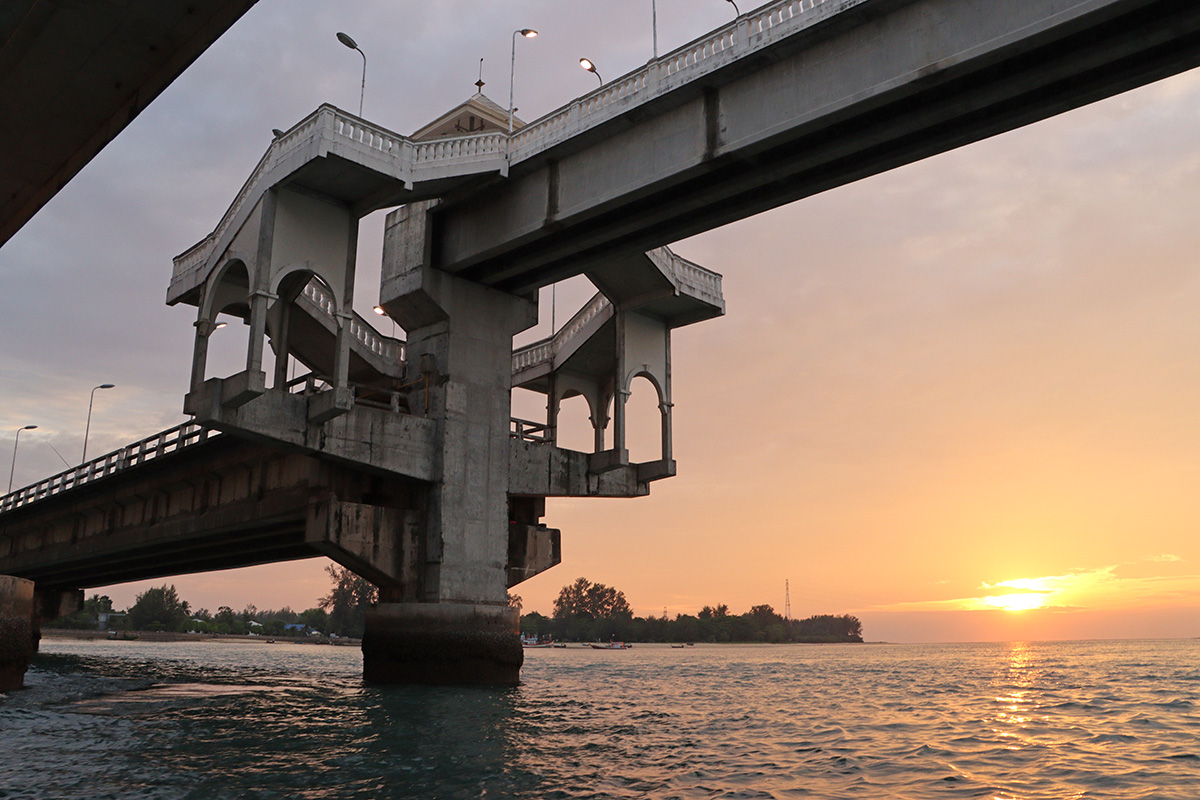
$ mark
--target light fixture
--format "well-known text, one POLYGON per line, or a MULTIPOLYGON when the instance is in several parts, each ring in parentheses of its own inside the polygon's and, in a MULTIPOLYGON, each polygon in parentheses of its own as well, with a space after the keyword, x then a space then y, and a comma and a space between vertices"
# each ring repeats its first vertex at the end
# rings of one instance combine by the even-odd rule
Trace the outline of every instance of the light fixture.
POLYGON ((18 443, 21 431, 36 429, 39 426, 30 424, 19 429, 16 434, 12 461, 12 465, 10 469, 10 479, 8 487, 8 493, 12 493, 13 477, 15 473, 15 463, 18 443))
POLYGON ((226 327, 228 323, 223 321, 214 324, 214 330, 217 330, 226 327))
POLYGON ((376 305, 373 309, 374 313, 375 313, 381 316, 386 316, 387 312, 380 305, 376 305))
POLYGON ((103 390, 115 388, 115 385, 110 383, 104 383, 93 388, 90 395, 87 422, 85 429, 85 435, 81 463, 86 463, 86 454, 88 438, 90 431, 90 420, 94 399, 95 392, 98 390, 103 390))
POLYGON ((348 48, 359 52, 362 57, 363 61, 362 81, 360 89, 360 105, 358 115, 361 119, 363 110, 363 100, 365 93, 366 55, 357 44, 354 39, 344 32, 337 32, 336 36, 339 41, 348 48))
POLYGON ((525 28, 514 31, 512 39, 512 49, 510 71, 510 97, 508 119, 508 132, 511 136, 513 130, 514 98, 515 68, 515 51, 517 36, 519 35, 525 38, 530 39, 535 38, 538 34, 536 30, 525 28))
POLYGON ((593 62, 586 58, 580 58, 579 63, 582 68, 594 74, 600 82, 601 87, 603 85, 603 81, 598 71, 593 62))

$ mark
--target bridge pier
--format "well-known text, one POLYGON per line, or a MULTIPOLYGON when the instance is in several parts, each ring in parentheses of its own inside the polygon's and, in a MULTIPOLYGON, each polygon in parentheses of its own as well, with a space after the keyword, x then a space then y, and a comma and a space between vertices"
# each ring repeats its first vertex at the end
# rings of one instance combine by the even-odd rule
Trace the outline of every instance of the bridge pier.
POLYGON ((35 651, 34 620, 34 585, 32 581, 14 577, 0 575, 0 692, 7 692, 22 688, 24 675, 35 651))
POLYGON ((518 610, 504 606, 464 603, 381 603, 367 615, 362 647, 364 680, 371 683, 445 685, 516 685, 524 655, 518 632, 518 610))
POLYGON ((427 204, 413 204, 393 213, 388 220, 384 250, 381 303, 407 333, 410 376, 420 373, 426 377, 410 402, 428 406, 428 415, 437 426, 432 465, 433 481, 425 491, 419 603, 382 603, 368 619, 363 644, 364 678, 376 683, 517 684, 523 659, 516 610, 508 608, 506 596, 510 532, 509 475, 513 335, 537 323, 537 301, 499 291, 433 269, 424 262, 427 204))

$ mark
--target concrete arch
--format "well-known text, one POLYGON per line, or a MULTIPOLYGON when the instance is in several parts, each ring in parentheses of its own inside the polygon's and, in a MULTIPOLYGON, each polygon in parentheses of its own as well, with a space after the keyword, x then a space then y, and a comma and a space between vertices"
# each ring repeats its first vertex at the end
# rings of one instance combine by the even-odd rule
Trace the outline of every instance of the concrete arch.
POLYGON ((626 393, 631 393, 634 381, 639 377, 647 379, 654 388, 657 394, 658 400, 658 404, 661 408, 666 399, 666 395, 662 381, 650 371, 646 369, 638 369, 630 373, 625 382, 624 389, 626 393))
POLYGON ((634 373, 627 384, 625 399, 626 407, 626 446, 631 462, 657 461, 663 458, 667 450, 667 441, 664 434, 668 418, 662 387, 653 374, 643 370, 634 373), (646 390, 647 386, 653 389, 654 395, 652 403, 646 390), (652 425, 649 415, 653 411, 657 411, 657 417, 652 425))
POLYGON ((207 322, 213 322, 217 315, 233 308, 232 313, 246 321, 249 320, 252 289, 249 268, 241 258, 231 258, 218 269, 214 271, 207 282, 203 300, 198 319, 207 322))

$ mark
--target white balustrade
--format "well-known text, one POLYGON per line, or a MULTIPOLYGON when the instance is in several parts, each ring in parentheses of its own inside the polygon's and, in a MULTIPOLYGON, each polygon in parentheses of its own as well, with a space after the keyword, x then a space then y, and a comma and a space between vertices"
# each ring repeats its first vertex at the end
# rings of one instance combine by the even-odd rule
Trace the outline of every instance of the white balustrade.
POLYGON ((522 128, 510 136, 500 133, 478 134, 419 143, 325 104, 272 143, 211 235, 175 259, 175 274, 177 278, 203 267, 245 205, 258 191, 261 177, 293 151, 324 134, 357 144, 393 161, 395 173, 415 182, 423 179, 422 169, 432 178, 443 178, 445 166, 493 168, 498 158, 505 155, 513 163, 527 159, 630 108, 699 78, 737 58, 742 58, 817 21, 818 17, 841 12, 869 0, 777 0, 747 14, 731 23, 656 60, 641 69, 607 84, 522 128), (829 6, 829 13, 815 16, 816 9, 829 6))
POLYGON ((63 492, 140 464, 146 463, 220 435, 218 431, 211 431, 193 422, 187 422, 70 469, 8 494, 0 498, 0 513, 4 513, 59 494, 63 492))

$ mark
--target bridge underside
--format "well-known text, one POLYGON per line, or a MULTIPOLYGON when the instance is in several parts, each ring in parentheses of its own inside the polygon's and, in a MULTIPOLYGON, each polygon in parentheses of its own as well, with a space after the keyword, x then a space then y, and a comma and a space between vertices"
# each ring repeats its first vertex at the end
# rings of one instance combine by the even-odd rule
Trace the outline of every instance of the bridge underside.
POLYGON ((452 195, 435 210, 432 262, 438 268, 515 294, 559 280, 626 253, 640 253, 789 202, 1029 124, 1200 65, 1200 4, 1186 0, 1032 0, 1003 4, 980 0, 880 0, 858 4, 797 34, 575 136, 563 144, 512 165, 509 178, 488 195, 452 195))
POLYGON ((0 127, 5 145, 0 151, 0 241, 2 245, 190 64, 258 0, 190 0, 185 3, 138 0, 115 2, 7 0, 0 7, 0 127))

